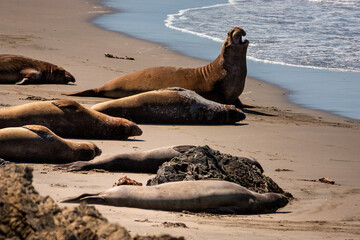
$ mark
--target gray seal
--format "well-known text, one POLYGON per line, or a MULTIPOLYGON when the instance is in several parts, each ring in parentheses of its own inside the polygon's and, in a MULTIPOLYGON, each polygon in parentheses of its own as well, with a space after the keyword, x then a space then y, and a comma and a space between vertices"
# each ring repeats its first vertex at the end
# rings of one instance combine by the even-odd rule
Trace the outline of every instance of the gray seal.
POLYGON ((171 211, 181 211, 185 210, 194 212, 219 210, 243 214, 256 214, 274 212, 278 209, 287 205, 288 201, 286 197, 280 194, 274 193, 268 193, 260 194, 249 190, 237 184, 225 181, 213 180, 201 180, 197 181, 186 181, 166 183, 154 186, 133 186, 123 185, 111 188, 103 192, 95 194, 84 194, 77 197, 66 199, 62 203, 76 203, 85 202, 91 204, 99 204, 123 207, 130 207, 148 209, 171 211))
POLYGON ((245 119, 246 115, 239 109, 232 105, 227 105, 208 100, 197 94, 196 92, 181 88, 168 88, 166 89, 151 91, 130 96, 97 104, 91 107, 94 110, 113 116, 126 118, 138 123, 165 124, 201 124, 199 125, 210 124, 214 125, 223 124, 234 124, 245 119))
POLYGON ((61 165, 58 167, 71 171, 83 171, 95 169, 102 169, 113 172, 115 171, 124 172, 149 173, 156 173, 158 169, 164 162, 169 161, 174 157, 178 156, 182 153, 196 147, 191 145, 181 145, 177 146, 170 146, 152 149, 150 150, 138 152, 131 152, 118 154, 114 156, 103 159, 95 159, 91 161, 78 161, 67 164, 61 165))

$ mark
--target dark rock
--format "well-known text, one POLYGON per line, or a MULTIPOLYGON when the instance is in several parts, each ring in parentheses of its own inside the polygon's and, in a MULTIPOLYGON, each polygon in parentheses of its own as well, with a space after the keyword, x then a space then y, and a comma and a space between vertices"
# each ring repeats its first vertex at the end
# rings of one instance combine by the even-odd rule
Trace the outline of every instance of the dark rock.
POLYGON ((211 179, 216 178, 236 183, 253 191, 261 193, 272 192, 285 194, 284 192, 271 178, 264 175, 261 165, 255 161, 247 158, 239 157, 235 157, 228 154, 223 154, 218 151, 214 150, 207 146, 193 148, 192 149, 178 156, 163 164, 160 167, 155 178, 151 179, 147 182, 147 185, 155 185, 167 182, 190 180, 211 179))

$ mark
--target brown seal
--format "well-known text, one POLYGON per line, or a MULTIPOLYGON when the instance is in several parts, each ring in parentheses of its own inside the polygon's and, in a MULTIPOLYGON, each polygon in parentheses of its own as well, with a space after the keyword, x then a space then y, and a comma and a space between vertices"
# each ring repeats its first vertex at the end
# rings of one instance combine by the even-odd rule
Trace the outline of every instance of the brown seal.
POLYGON ((84 202, 92 204, 99 204, 124 207, 130 207, 170 211, 183 211, 183 210, 196 212, 203 211, 212 211, 217 210, 238 213, 254 214, 274 212, 278 209, 287 205, 288 201, 286 197, 280 194, 274 193, 268 193, 260 194, 249 190, 237 184, 231 182, 215 180, 201 180, 197 181, 185 181, 166 183, 154 186, 130 186, 124 185, 111 188, 103 192, 96 194, 85 194, 62 201, 65 203, 77 203, 84 202))
POLYGON ((107 139, 125 139, 131 136, 138 136, 142 134, 141 129, 134 123, 126 119, 113 117, 107 115, 88 108, 72 100, 56 100, 54 101, 35 102, 17 106, 0 108, 0 128, 11 127, 16 127, 33 124, 34 125, 42 125, 47 127, 61 137, 76 138, 107 139))
POLYGON ((245 31, 239 27, 235 27, 229 31, 228 35, 223 44, 220 55, 212 62, 205 66, 197 68, 157 67, 147 69, 127 74, 114 79, 99 88, 66 94, 70 96, 96 96, 114 98, 120 98, 147 91, 156 90, 169 87, 179 87, 195 91, 202 96, 210 100, 225 104, 233 104, 240 109, 247 106, 240 103, 239 97, 244 89, 247 72, 246 59, 246 55, 249 42, 247 40, 243 41, 242 37, 246 35, 245 31))
POLYGON ((65 169, 72 171, 80 171, 96 169, 102 169, 113 172, 116 171, 123 172, 150 173, 156 173, 158 169, 164 162, 169 161, 174 157, 178 156, 182 153, 196 147, 191 145, 181 145, 177 146, 170 146, 157 148, 146 151, 136 152, 130 152, 118 154, 114 156, 103 159, 95 159, 91 161, 78 161, 67 164, 65 164, 59 167, 65 169))
POLYGON ((208 100, 202 97, 193 91, 180 88, 168 88, 166 89, 158 90, 146 92, 123 98, 100 103, 93 106, 92 109, 115 117, 122 117, 133 121, 137 123, 166 124, 233 124, 246 118, 245 114, 239 109, 232 105, 227 105, 208 100))
POLYGON ((75 82, 75 79, 69 72, 58 66, 47 62, 26 57, 18 55, 4 54, 0 54, 0 84, 14 84, 14 83, 19 85, 24 84, 66 84, 70 82, 75 82))
POLYGON ((0 129, 0 157, 12 162, 49 163, 65 163, 79 160, 88 161, 101 154, 101 150, 93 143, 79 142, 75 142, 63 139, 56 135, 46 127, 37 125, 28 125, 21 127, 15 127, 0 129))

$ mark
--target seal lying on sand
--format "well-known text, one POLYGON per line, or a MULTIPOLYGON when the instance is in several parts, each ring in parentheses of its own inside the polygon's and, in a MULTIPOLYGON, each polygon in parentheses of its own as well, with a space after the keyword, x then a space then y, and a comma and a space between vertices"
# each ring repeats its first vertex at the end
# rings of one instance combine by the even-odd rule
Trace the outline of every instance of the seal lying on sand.
POLYGON ((60 166, 62 168, 72 171, 81 171, 95 169, 102 169, 113 172, 116 171, 137 172, 142 173, 156 173, 160 165, 185 152, 196 147, 189 145, 181 145, 179 146, 173 146, 163 147, 141 152, 132 152, 119 154, 105 159, 98 159, 90 161, 78 161, 60 166))
POLYGON ((65 203, 77 203, 84 202, 92 204, 100 204, 124 207, 130 207, 170 211, 182 211, 184 210, 196 212, 201 211, 212 211, 217 210, 230 211, 236 213, 249 213, 253 214, 273 212, 282 207, 286 206, 288 202, 287 198, 280 194, 272 193, 259 194, 251 191, 239 185, 230 182, 215 180, 200 180, 198 181, 186 181, 166 183, 159 185, 147 187, 139 186, 128 186, 124 185, 111 188, 103 192, 96 194, 84 194, 78 197, 71 198, 63 201, 65 203))
POLYGON ((179 87, 195 91, 202 96, 210 100, 225 104, 233 104, 239 108, 247 107, 240 102, 239 97, 244 90, 245 80, 247 74, 246 57, 247 49, 249 44, 248 40, 243 41, 242 37, 246 35, 245 31, 239 27, 235 27, 229 31, 228 35, 223 44, 220 55, 212 62, 205 66, 197 68, 157 67, 147 69, 127 74, 114 79, 99 88, 66 94, 70 96, 96 96, 114 98, 120 98, 147 91, 156 90, 169 87, 179 87))
POLYGON ((125 139, 131 136, 138 136, 142 134, 141 129, 134 123, 125 119, 113 117, 103 114, 83 106, 76 102, 71 100, 56 100, 54 101, 35 102, 17 106, 0 108, 0 128, 11 127, 17 127, 32 124, 46 126, 58 135, 62 137, 75 138, 108 139, 125 139))
POLYGON ((26 57, 17 55, 5 54, 0 54, 0 84, 42 84, 66 84, 70 82, 75 82, 75 79, 69 72, 58 66, 50 63, 26 57))
POLYGON ((0 129, 0 157, 13 162, 27 162, 34 163, 32 162, 51 163, 65 163, 80 160, 90 160, 101 154, 101 150, 93 143, 86 143, 84 142, 80 143, 67 140, 60 138, 47 128, 43 126, 35 125, 27 125, 22 127, 15 127, 0 129))
POLYGON ((161 90, 151 91, 115 100, 105 102, 94 105, 91 109, 113 116, 126 118, 138 123, 167 124, 233 124, 246 118, 245 114, 239 109, 232 105, 227 105, 208 100, 202 97, 193 91, 179 88, 169 88, 161 90))

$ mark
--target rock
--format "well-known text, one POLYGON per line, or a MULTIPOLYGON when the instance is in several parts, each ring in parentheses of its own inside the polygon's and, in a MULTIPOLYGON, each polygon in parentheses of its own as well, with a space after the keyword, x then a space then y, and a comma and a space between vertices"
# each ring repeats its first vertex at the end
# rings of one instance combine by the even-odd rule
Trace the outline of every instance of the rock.
MULTIPOLYGON (((195 180, 216 178, 236 183, 253 191, 262 193, 272 192, 286 194, 271 178, 264 175, 260 164, 253 160, 241 157, 235 157, 228 154, 223 154, 218 151, 214 150, 207 146, 193 148, 192 149, 178 156, 163 164, 160 167, 155 178, 148 180, 147 185, 155 185, 167 182, 181 181, 186 180, 195 180)), ((288 193, 287 196, 292 195, 288 193)))
MULTIPOLYGON (((127 230, 119 225, 114 223, 110 223, 93 207, 82 204, 74 208, 60 208, 50 196, 44 197, 38 194, 32 185, 32 170, 31 168, 13 164, 8 164, 0 168, 0 239, 75 239, 87 239, 91 240, 104 239, 113 239, 130 240, 132 238, 127 230)), ((161 238, 148 238, 151 239, 163 239, 161 238)), ((167 238, 171 240, 177 238, 167 238)), ((139 237, 139 239, 147 239, 139 237)))
POLYGON ((117 182, 113 184, 113 187, 123 185, 131 185, 142 186, 142 183, 136 181, 131 179, 126 176, 125 176, 121 178, 117 181, 117 182))
POLYGON ((319 181, 324 183, 331 184, 335 184, 335 181, 331 180, 333 179, 323 177, 319 179, 319 181))

